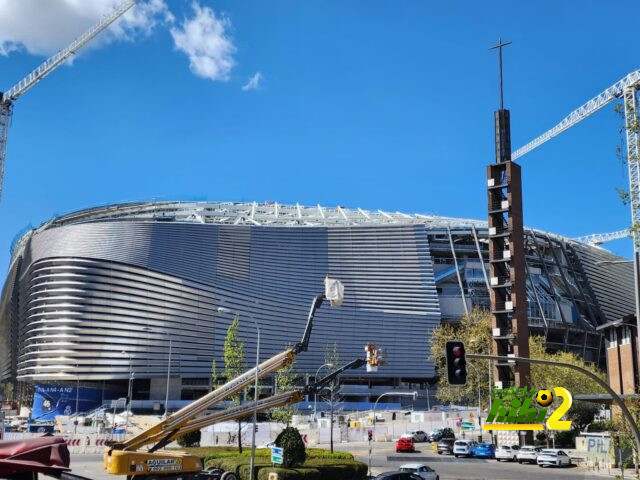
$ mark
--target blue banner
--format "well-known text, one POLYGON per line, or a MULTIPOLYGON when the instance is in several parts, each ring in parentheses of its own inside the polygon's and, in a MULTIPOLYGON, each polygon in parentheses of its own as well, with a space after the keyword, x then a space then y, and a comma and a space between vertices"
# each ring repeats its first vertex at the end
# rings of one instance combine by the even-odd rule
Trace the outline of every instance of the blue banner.
POLYGON ((40 384, 36 384, 34 395, 32 413, 31 417, 33 421, 53 421, 56 416, 65 415, 72 415, 76 413, 76 401, 79 413, 86 413, 100 406, 102 402, 102 393, 101 389, 88 387, 81 387, 78 389, 74 386, 67 386, 40 384))

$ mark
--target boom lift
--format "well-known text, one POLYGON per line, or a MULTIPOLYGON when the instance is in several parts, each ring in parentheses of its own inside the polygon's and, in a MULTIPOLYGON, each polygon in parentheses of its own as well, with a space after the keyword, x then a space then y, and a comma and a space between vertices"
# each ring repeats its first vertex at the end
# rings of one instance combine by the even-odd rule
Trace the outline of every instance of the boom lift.
MULTIPOLYGON (((244 417, 253 411, 255 407, 253 403, 232 408, 219 412, 204 414, 207 410, 232 395, 251 385, 255 379, 256 371, 255 367, 181 409, 160 422, 128 440, 113 445, 105 449, 104 466, 108 473, 118 475, 127 475, 127 480, 214 480, 219 477, 201 471, 203 467, 199 457, 180 452, 157 451, 185 434, 215 423, 244 417), (152 445, 146 450, 139 450, 147 445, 152 445)), ((291 364, 299 353, 307 351, 313 324, 314 314, 326 298, 333 301, 331 296, 319 295, 313 299, 302 340, 292 347, 275 355, 258 366, 257 377, 262 378, 291 364)), ((365 360, 355 360, 322 379, 312 386, 272 396, 258 401, 257 408, 261 411, 297 402, 311 389, 326 384, 347 368, 356 368, 364 364, 365 360)), ((329 293, 330 280, 325 282, 329 293)))

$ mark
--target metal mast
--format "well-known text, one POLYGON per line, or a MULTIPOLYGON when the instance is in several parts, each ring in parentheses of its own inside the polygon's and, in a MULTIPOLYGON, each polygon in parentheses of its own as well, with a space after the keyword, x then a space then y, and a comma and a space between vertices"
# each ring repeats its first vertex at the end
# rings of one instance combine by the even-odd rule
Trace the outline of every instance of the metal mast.
POLYGON ((22 95, 88 43, 96 36, 108 27, 137 3, 138 0, 127 0, 107 15, 76 39, 68 46, 45 61, 1 96, 0 101, 0 199, 2 195, 2 187, 4 176, 4 167, 5 163, 9 124, 13 103, 22 95))

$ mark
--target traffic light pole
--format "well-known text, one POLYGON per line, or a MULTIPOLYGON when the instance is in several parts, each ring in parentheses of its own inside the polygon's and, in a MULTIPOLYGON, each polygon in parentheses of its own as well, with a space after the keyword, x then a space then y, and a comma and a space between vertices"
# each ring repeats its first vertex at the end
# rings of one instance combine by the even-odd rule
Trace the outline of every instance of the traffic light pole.
POLYGON ((475 354, 467 354, 467 357, 471 359, 506 361, 518 363, 519 362, 529 364, 538 364, 563 367, 578 371, 596 382, 608 392, 619 407, 629 423, 636 442, 636 447, 640 453, 640 432, 636 423, 632 415, 621 398, 607 383, 591 372, 579 366, 567 363, 540 359, 517 357, 508 357, 495 355, 475 354))

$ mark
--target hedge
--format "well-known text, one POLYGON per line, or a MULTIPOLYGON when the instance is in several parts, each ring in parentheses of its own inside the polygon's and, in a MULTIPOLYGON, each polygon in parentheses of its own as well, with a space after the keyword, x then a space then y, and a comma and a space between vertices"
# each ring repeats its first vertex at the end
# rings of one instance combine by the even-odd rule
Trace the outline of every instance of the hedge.
MULTIPOLYGON (((363 477, 367 474, 367 466, 362 462, 346 459, 310 458, 301 467, 287 468, 273 467, 268 459, 264 457, 257 457, 254 468, 257 480, 268 480, 268 472, 278 472, 280 480, 350 480, 363 477)), ((216 467, 237 473, 241 480, 249 480, 249 458, 243 455, 232 457, 214 458, 208 457, 205 463, 206 468, 216 467)))
MULTIPOLYGON (((242 455, 238 453, 237 447, 195 447, 193 448, 184 448, 178 449, 193 455, 201 457, 205 462, 210 459, 244 457, 250 457, 251 453, 250 448, 243 449, 242 455)), ((354 460, 353 454, 346 452, 336 452, 332 453, 328 450, 316 448, 307 448, 306 451, 308 459, 320 458, 324 459, 345 460, 354 460)), ((271 454, 271 450, 267 448, 258 448, 256 451, 256 458, 261 457, 270 458, 271 454)))

